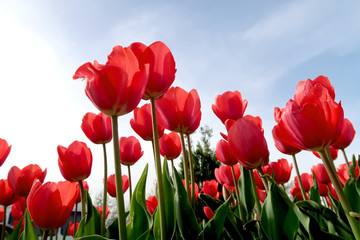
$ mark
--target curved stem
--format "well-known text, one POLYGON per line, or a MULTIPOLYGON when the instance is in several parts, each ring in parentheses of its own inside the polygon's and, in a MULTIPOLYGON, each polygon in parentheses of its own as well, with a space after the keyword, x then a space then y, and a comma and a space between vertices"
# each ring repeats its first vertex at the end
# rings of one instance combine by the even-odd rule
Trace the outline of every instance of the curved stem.
POLYGON ((263 182, 266 192, 267 194, 269 191, 269 189, 268 182, 266 178, 264 178, 264 173, 261 167, 258 167, 257 170, 259 173, 263 182))
POLYGON ((327 172, 334 187, 339 198, 341 204, 343 208, 348 221, 356 239, 360 240, 360 227, 359 222, 350 216, 350 211, 352 211, 351 207, 346 196, 343 191, 341 183, 337 175, 332 166, 333 165, 332 160, 327 157, 326 151, 328 151, 328 147, 326 150, 322 149, 323 150, 318 151, 320 155, 325 167, 327 172))
POLYGON ((255 202, 258 210, 258 214, 260 215, 262 210, 261 207, 261 205, 257 189, 254 177, 253 169, 252 171, 251 169, 250 174, 252 187, 255 195, 255 202))
POLYGON ((191 144, 190 138, 189 134, 186 134, 187 138, 188 147, 189 159, 189 164, 190 170, 191 176, 190 174, 191 188, 191 204, 194 210, 195 206, 195 180, 194 167, 194 163, 192 155, 191 144))
POLYGON ((46 240, 48 236, 49 230, 44 230, 43 237, 42 235, 42 240, 46 240))
POLYGON ((345 149, 341 149, 342 152, 346 163, 348 168, 350 167, 349 162, 347 156, 345 152, 345 149))
POLYGON ((77 221, 78 203, 75 203, 75 207, 74 218, 74 237, 76 234, 77 229, 76 225, 77 221))
POLYGON ((6 210, 7 206, 3 206, 4 209, 3 214, 3 221, 1 235, 1 240, 4 240, 6 225, 6 210))
POLYGON ((292 154, 294 164, 297 176, 298 181, 300 186, 300 190, 303 198, 305 200, 307 199, 305 190, 304 189, 299 170, 297 162, 295 155, 296 154, 292 154))
POLYGON ((81 194, 81 203, 82 207, 81 218, 83 219, 85 215, 86 210, 85 209, 86 200, 85 199, 85 190, 81 179, 79 182, 79 183, 81 194))
POLYGON ((231 170, 234 183, 234 185, 236 193, 237 203, 239 214, 240 220, 243 221, 244 221, 244 215, 242 211, 241 203, 240 194, 237 181, 236 178, 233 166, 231 166, 231 170))
POLYGON ((132 191, 132 187, 131 174, 130 167, 128 164, 127 168, 128 166, 128 171, 129 185, 129 201, 131 205, 132 191))
POLYGON ((103 148, 104 160, 104 181, 103 198, 103 210, 101 222, 101 234, 102 236, 105 232, 105 227, 106 215, 107 197, 107 159, 106 148, 105 144, 102 144, 103 148))
POLYGON ((160 158, 159 141, 158 131, 157 120, 156 112, 155 99, 153 98, 150 99, 151 107, 152 119, 153 139, 154 153, 155 159, 154 157, 155 162, 156 174, 157 176, 159 204, 158 206, 160 215, 161 239, 166 239, 166 229, 165 208, 165 200, 163 184, 162 175, 161 162, 160 158))
POLYGON ((113 137, 114 159, 115 172, 116 186, 116 190, 117 210, 118 218, 119 236, 121 240, 126 240, 127 238, 126 223, 125 215, 124 198, 123 190, 122 175, 121 168, 120 155, 119 146, 118 127, 117 116, 112 116, 112 133, 113 137))
POLYGON ((189 166, 187 157, 185 143, 183 133, 179 133, 181 141, 181 145, 183 154, 183 165, 184 173, 185 183, 185 187, 189 197, 189 203, 191 199, 191 198, 189 186, 189 171, 188 166, 189 166))

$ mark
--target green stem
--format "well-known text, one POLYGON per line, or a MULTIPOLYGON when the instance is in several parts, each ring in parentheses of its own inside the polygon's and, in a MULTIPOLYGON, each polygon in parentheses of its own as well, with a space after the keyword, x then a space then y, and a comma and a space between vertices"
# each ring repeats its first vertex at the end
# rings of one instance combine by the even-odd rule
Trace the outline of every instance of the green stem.
POLYGON ((48 236, 49 230, 44 230, 43 237, 42 235, 42 240, 46 240, 48 236))
POLYGON ((131 174, 130 167, 128 164, 127 168, 128 166, 128 171, 129 185, 129 202, 131 205, 132 191, 132 187, 131 174))
POLYGON ((75 206, 74 221, 74 225, 75 223, 74 228, 74 237, 76 234, 77 228, 76 227, 77 217, 77 213, 78 203, 76 203, 75 206))
POLYGON ((50 240, 54 240, 53 239, 54 230, 50 230, 49 232, 50 236, 50 240))
POLYGON ((231 170, 234 183, 234 185, 236 193, 237 203, 239 215, 241 221, 244 221, 244 216, 241 205, 240 193, 239 190, 238 185, 235 174, 233 166, 231 166, 231 170))
POLYGON ((345 149, 341 149, 342 152, 346 163, 348 168, 350 167, 349 162, 347 156, 345 152, 345 149))
POLYGON ((156 174, 157 176, 159 204, 158 205, 160 216, 161 238, 165 240, 166 238, 166 230, 165 201, 164 190, 163 186, 162 173, 160 156, 158 131, 157 120, 156 111, 155 100, 154 98, 150 98, 152 117, 153 141, 154 151, 155 159, 154 157, 155 162, 156 174))
POLYGON ((304 189, 299 170, 297 162, 295 155, 296 154, 292 154, 294 164, 297 176, 298 182, 300 186, 300 190, 303 198, 305 200, 307 200, 306 193, 304 189))
POLYGON ((253 169, 252 171, 251 169, 250 174, 252 187, 255 195, 255 202, 258 210, 258 214, 260 215, 262 210, 261 207, 261 205, 257 189, 254 177, 253 169))
POLYGON ((188 167, 189 165, 186 152, 186 148, 183 134, 181 131, 179 134, 180 136, 182 149, 183 155, 183 165, 184 171, 185 183, 185 187, 189 197, 189 203, 191 199, 191 198, 189 186, 189 171, 188 167))
POLYGON ((257 170, 259 173, 263 182, 266 192, 267 194, 269 191, 268 182, 266 178, 264 178, 264 173, 261 167, 258 167, 257 170))
POLYGON ((106 212, 107 200, 107 162, 106 145, 104 144, 102 144, 103 148, 104 162, 104 181, 103 198, 103 210, 101 222, 101 235, 104 235, 105 231, 106 212))
POLYGON ((318 151, 325 166, 327 172, 338 196, 341 204, 343 208, 348 221, 356 239, 356 240, 360 240, 360 229, 359 222, 350 216, 350 211, 352 211, 351 207, 346 196, 343 191, 341 183, 337 175, 336 171, 333 170, 332 163, 333 165, 332 160, 327 157, 326 151, 329 151, 328 148, 326 150, 322 149, 323 150, 318 151))
POLYGON ((82 207, 81 218, 83 219, 85 215, 86 211, 85 208, 86 202, 85 193, 86 195, 85 190, 81 179, 79 182, 79 183, 81 194, 81 203, 82 207))
POLYGON ((58 229, 56 229, 55 232, 55 239, 58 240, 58 229))
POLYGON ((194 168, 194 164, 191 147, 190 135, 186 133, 188 146, 189 160, 189 164, 190 170, 191 176, 190 174, 191 188, 191 204, 194 210, 195 208, 195 179, 194 168))
POLYGON ((112 133, 113 137, 114 159, 115 172, 116 186, 116 194, 117 206, 118 220, 119 236, 121 240, 126 240, 127 238, 126 223, 125 213, 124 200, 123 188, 122 177, 121 167, 120 156, 119 146, 118 127, 117 116, 112 116, 112 133))
POLYGON ((6 225, 6 210, 7 206, 2 206, 4 207, 3 216, 2 232, 1 233, 1 240, 4 240, 6 225))

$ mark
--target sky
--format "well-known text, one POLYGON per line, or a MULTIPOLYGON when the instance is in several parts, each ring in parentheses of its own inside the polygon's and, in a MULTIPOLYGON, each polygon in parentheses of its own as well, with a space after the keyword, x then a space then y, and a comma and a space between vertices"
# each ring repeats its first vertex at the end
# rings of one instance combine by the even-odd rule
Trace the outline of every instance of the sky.
MULTIPOLYGON (((88 112, 99 112, 84 94, 85 81, 71 79, 75 71, 83 63, 95 60, 105 64, 107 56, 115 45, 128 46, 135 41, 149 45, 156 41, 162 41, 170 48, 175 59, 177 71, 173 86, 179 86, 188 91, 195 88, 200 95, 202 116, 201 126, 209 126, 214 132, 211 142, 213 149, 221 137, 219 133, 226 131, 224 126, 211 110, 217 94, 238 90, 249 103, 245 113, 261 117, 270 153, 270 162, 285 157, 291 162, 291 158, 282 154, 275 148, 271 133, 275 123, 273 116, 274 107, 284 107, 287 101, 294 96, 296 84, 300 81, 324 75, 329 78, 335 89, 336 101, 341 101, 346 117, 351 120, 357 133, 360 133, 359 95, 360 57, 360 3, 353 1, 319 1, 315 0, 293 1, 153 1, 149 2, 108 0, 104 1, 1 1, 0 6, 0 70, 1 74, 0 101, 0 136, 13 146, 8 158, 0 169, 0 178, 4 179, 12 166, 24 167, 29 164, 37 164, 48 172, 45 181, 64 181, 58 166, 57 145, 68 147, 75 140, 85 142, 93 154, 92 173, 87 180, 90 186, 90 194, 94 196, 102 191, 103 165, 102 147, 89 141, 80 128, 82 117, 88 112)), ((154 193, 155 172, 151 144, 140 140, 145 154, 131 169, 134 183, 139 178, 145 165, 149 163, 149 174, 147 182, 147 195, 154 193)), ((311 166, 321 162, 308 151, 297 154, 300 172, 310 172, 311 166)), ((128 124, 134 113, 119 117, 119 136, 137 136, 128 124)), ((349 156, 360 153, 360 137, 356 134, 352 144, 346 150, 349 156)), ((114 173, 112 145, 108 144, 109 175, 114 173)), ((340 154, 334 165, 344 163, 344 157, 340 154)), ((199 132, 192 135, 193 142, 199 141, 199 132)), ((127 173, 127 169, 122 167, 123 174, 127 173)))

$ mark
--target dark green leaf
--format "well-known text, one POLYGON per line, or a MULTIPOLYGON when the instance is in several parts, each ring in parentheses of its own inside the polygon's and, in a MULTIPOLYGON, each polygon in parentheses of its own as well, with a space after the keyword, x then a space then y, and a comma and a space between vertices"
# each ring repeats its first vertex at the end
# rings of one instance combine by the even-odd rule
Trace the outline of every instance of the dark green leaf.
POLYGON ((251 174, 252 174, 249 170, 245 169, 242 165, 241 167, 240 165, 241 173, 238 183, 242 208, 243 208, 243 212, 245 213, 245 217, 244 221, 246 222, 252 219, 252 214, 255 204, 255 194, 253 190, 250 173, 251 174))
POLYGON ((109 240, 111 239, 98 235, 88 235, 90 236, 85 236, 77 238, 74 238, 74 240, 109 240))
MULTIPOLYGON (((35 232, 30 217, 28 210, 26 209, 25 213, 25 217, 24 230, 22 235, 23 239, 24 240, 38 240, 38 236, 35 232)), ((19 225, 21 226, 21 222, 19 225)))
POLYGON ((313 172, 313 184, 310 189, 310 200, 311 200, 319 204, 321 204, 320 193, 319 194, 319 189, 316 176, 314 170, 313 172))

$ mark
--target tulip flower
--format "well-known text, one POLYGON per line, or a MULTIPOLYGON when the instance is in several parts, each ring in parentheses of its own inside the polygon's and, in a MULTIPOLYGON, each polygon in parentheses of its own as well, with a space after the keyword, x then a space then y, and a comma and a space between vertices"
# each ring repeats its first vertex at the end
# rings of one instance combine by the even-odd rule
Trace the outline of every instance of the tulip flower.
POLYGON ((119 142, 120 152, 120 156, 121 162, 123 165, 130 166, 134 164, 141 158, 144 153, 141 148, 140 142, 139 141, 136 137, 132 136, 128 137, 121 137, 119 142))
MULTIPOLYGON (((134 116, 135 117, 130 120, 130 124, 132 128, 140 137, 146 141, 152 141, 153 139, 152 119, 151 112, 151 108, 150 104, 146 104, 141 107, 139 108, 140 107, 135 108, 134 112, 134 116)), ((164 128, 162 126, 158 125, 158 135, 160 139, 163 134, 164 132, 164 128)), ((160 117, 157 113, 158 118, 160 117)))
POLYGON ((92 154, 90 150, 84 142, 75 141, 70 144, 68 148, 58 145, 57 149, 59 157, 58 160, 58 164, 61 172, 64 178, 69 181, 75 182, 83 180, 89 177, 91 172, 92 164, 92 154))
POLYGON ((88 112, 89 113, 86 113, 82 120, 82 123, 81 128, 86 136, 87 136, 89 140, 96 144, 104 144, 110 142, 112 139, 112 135, 111 118, 103 113, 96 114, 88 112))
MULTIPOLYGON (((338 156, 338 149, 334 149, 331 145, 329 148, 329 149, 331 157, 332 160, 336 160, 338 156)), ((321 157, 319 153, 315 151, 313 151, 313 153, 317 158, 321 159, 321 157)))
POLYGON ((156 107, 158 110, 159 116, 161 116, 161 120, 158 123, 168 130, 185 134, 190 134, 194 132, 199 126, 201 118, 201 113, 200 109, 201 105, 199 97, 197 91, 194 89, 188 93, 183 89, 179 87, 171 87, 168 91, 162 98, 156 101, 156 107))
MULTIPOLYGON (((99 212, 101 217, 103 214, 103 206, 98 206, 100 207, 95 207, 99 212)), ((106 219, 109 214, 109 211, 108 206, 106 206, 105 217, 106 219)))
POLYGON ((331 183, 331 181, 324 165, 325 164, 320 163, 318 164, 313 166, 311 169, 312 172, 315 172, 316 177, 319 182, 323 184, 327 185, 331 183))
POLYGON ((237 159, 232 152, 228 142, 222 139, 220 139, 217 144, 216 147, 216 158, 225 165, 232 166, 238 163, 237 159))
POLYGON ((345 117, 343 127, 340 135, 337 140, 333 143, 332 147, 335 149, 344 149, 348 147, 351 143, 353 140, 355 135, 355 131, 353 126, 350 120, 346 118, 345 117))
POLYGON ((215 214, 213 212, 209 207, 205 206, 203 207, 205 208, 203 208, 205 216, 209 219, 209 220, 213 218, 215 214))
MULTIPOLYGON (((67 234, 71 236, 74 236, 75 232, 75 224, 72 222, 69 223, 69 227, 67 233, 67 234)), ((77 221, 76 225, 76 229, 78 229, 79 224, 77 221)))
POLYGON ((147 210, 149 211, 150 215, 154 215, 153 214, 155 211, 158 205, 158 201, 156 197, 157 196, 149 196, 147 200, 146 201, 147 210))
MULTIPOLYGON (((288 161, 285 159, 280 159, 276 162, 271 162, 268 164, 262 167, 264 174, 267 174, 271 176, 274 174, 274 179, 277 184, 283 184, 289 181, 291 174, 292 168, 292 164, 289 165, 288 161)), ((265 188, 262 182, 260 175, 257 170, 254 170, 255 182, 258 188, 262 190, 266 189, 265 188)))
MULTIPOLYGON (((232 176, 231 168, 230 166, 222 165, 218 168, 215 168, 215 176, 218 182, 222 185, 233 187, 235 186, 234 180, 232 176)), ((241 167, 237 164, 233 166, 236 179, 237 182, 241 174, 240 168, 241 167)))
MULTIPOLYGON (((345 185, 345 184, 349 178, 348 168, 347 164, 339 164, 339 166, 337 168, 337 173, 342 184, 345 185)), ((359 176, 359 168, 358 161, 355 168, 355 174, 356 180, 359 176)), ((350 162, 350 165, 352 165, 352 162, 350 162)))
POLYGON ((41 169, 38 165, 34 164, 30 164, 20 170, 17 166, 13 166, 9 171, 8 176, 8 180, 10 188, 12 188, 14 192, 23 197, 25 197, 29 194, 32 184, 35 179, 39 179, 42 183, 44 180, 47 172, 46 168, 43 172, 41 169))
POLYGON ((36 225, 40 228, 44 230, 50 230, 59 228, 65 224, 69 218, 71 214, 73 208, 77 197, 76 190, 76 184, 68 181, 55 183, 56 182, 48 182, 42 185, 39 180, 35 180, 27 199, 27 204, 30 216, 36 225))
POLYGON ((174 132, 170 132, 169 134, 164 133, 162 137, 159 140, 160 154, 168 160, 172 160, 178 158, 181 153, 182 148, 181 147, 181 143, 180 138, 178 134, 174 132))
POLYGON ((166 92, 169 88, 175 79, 175 75, 176 71, 174 58, 169 48, 161 41, 156 41, 146 48, 146 45, 137 42, 130 45, 131 49, 139 60, 140 67, 141 69, 148 64, 149 66, 149 78, 143 98, 144 100, 153 99, 158 99, 162 97, 166 92))
POLYGON ((24 216, 26 207, 25 200, 25 198, 23 197, 16 202, 11 205, 11 214, 12 218, 17 219, 15 220, 20 220, 20 218, 24 216))
MULTIPOLYGON (((296 198, 297 201, 303 201, 304 199, 301 193, 301 191, 299 187, 297 186, 293 187, 290 190, 290 192, 294 199, 296 198)), ((307 192, 306 194, 306 198, 309 199, 307 192)))
POLYGON ((202 187, 201 193, 207 194, 216 199, 218 199, 220 194, 218 190, 218 183, 217 181, 213 179, 214 180, 203 181, 203 189, 202 187))
MULTIPOLYGON (((195 183, 194 186, 195 192, 194 190, 195 198, 195 202, 197 201, 199 192, 199 188, 197 183, 195 183)), ((189 187, 190 191, 190 195, 192 192, 192 188, 190 183, 189 187)), ((185 180, 183 179, 182 181, 184 185, 185 188, 185 180)))
POLYGON ((11 145, 9 146, 6 140, 0 138, 0 167, 1 167, 7 158, 11 150, 11 145))
POLYGON ((267 164, 269 157, 269 153, 267 145, 262 128, 259 127, 259 123, 251 119, 254 117, 244 117, 237 120, 238 121, 228 120, 226 123, 228 131, 228 138, 230 147, 234 155, 242 166, 247 169, 250 170, 260 167, 267 164))
MULTIPOLYGON (((78 182, 76 182, 77 192, 77 198, 75 204, 76 202, 76 204, 81 202, 81 193, 80 186, 78 182)), ((88 191, 89 191, 89 186, 87 182, 88 181, 82 181, 84 189, 88 191)))
POLYGON ((21 197, 18 195, 16 193, 10 186, 9 181, 6 179, 0 179, 0 205, 7 206, 8 206, 18 201, 21 197))
POLYGON ((284 154, 293 155, 294 155, 300 152, 301 150, 288 144, 278 137, 277 132, 274 130, 275 128, 272 130, 272 135, 274 140, 275 146, 278 150, 284 154))
POLYGON ((303 101, 303 99, 308 97, 309 95, 313 94, 313 89, 318 87, 323 88, 325 88, 329 94, 329 97, 334 100, 335 98, 335 93, 334 88, 331 84, 328 78, 325 76, 319 75, 321 76, 319 76, 313 80, 309 79, 305 81, 301 81, 297 84, 296 89, 296 93, 294 96, 294 100, 299 103, 303 101))
POLYGON ((232 91, 229 91, 225 92, 221 95, 217 95, 215 99, 215 104, 212 105, 212 109, 216 116, 225 124, 225 121, 228 119, 236 120, 242 117, 243 117, 245 111, 247 106, 248 102, 247 100, 243 100, 240 92, 238 91, 230 92, 232 91))
POLYGON ((257 192, 259 197, 259 199, 263 204, 266 198, 266 191, 264 190, 260 190, 262 189, 257 188, 257 192))
MULTIPOLYGON (((116 196, 116 187, 115 174, 113 174, 109 176, 107 180, 108 187, 107 191, 110 196, 115 198, 116 196)), ((122 178, 123 188, 123 192, 124 194, 127 190, 129 186, 129 180, 127 175, 123 175, 122 178)))
MULTIPOLYGON (((301 177, 300 175, 302 181, 305 192, 307 192, 311 189, 310 188, 313 184, 313 179, 312 175, 307 173, 303 173, 302 175, 301 173, 301 177)), ((300 188, 297 176, 295 176, 294 181, 295 186, 299 188, 300 188)))
POLYGON ((1 207, 0 210, 0 222, 3 222, 3 219, 4 215, 3 217, 4 213, 4 207, 1 207))

